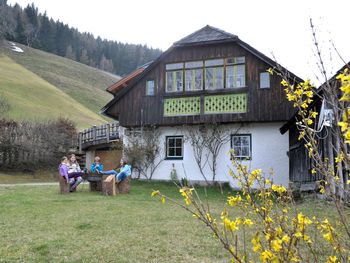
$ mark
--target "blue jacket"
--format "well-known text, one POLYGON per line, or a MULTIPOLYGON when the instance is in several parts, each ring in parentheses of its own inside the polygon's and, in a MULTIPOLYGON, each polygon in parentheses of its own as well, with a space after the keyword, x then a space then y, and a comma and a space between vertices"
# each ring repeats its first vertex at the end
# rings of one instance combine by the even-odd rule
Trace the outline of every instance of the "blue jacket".
POLYGON ((103 164, 99 163, 97 166, 96 163, 92 163, 90 167, 90 171, 93 173, 95 173, 97 169, 100 173, 101 172, 103 171, 103 164))
POLYGON ((131 165, 127 164, 125 165, 120 169, 120 173, 124 172, 127 176, 130 176, 131 174, 131 165))

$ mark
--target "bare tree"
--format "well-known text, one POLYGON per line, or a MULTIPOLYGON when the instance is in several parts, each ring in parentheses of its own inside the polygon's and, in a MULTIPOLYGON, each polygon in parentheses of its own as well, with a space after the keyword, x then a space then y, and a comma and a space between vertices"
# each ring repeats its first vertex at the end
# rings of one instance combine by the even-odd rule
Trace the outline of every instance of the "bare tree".
POLYGON ((161 134, 160 130, 156 127, 151 127, 149 128, 143 128, 142 131, 137 132, 133 131, 131 133, 128 137, 128 141, 127 145, 124 149, 125 156, 127 156, 133 167, 139 171, 139 178, 141 174, 147 179, 151 180, 156 170, 161 163, 164 159, 164 154, 161 146, 159 140, 161 134))
POLYGON ((217 167, 219 155, 223 145, 229 142, 231 138, 231 135, 235 134, 239 131, 240 127, 233 131, 228 129, 224 125, 220 125, 216 123, 206 124, 193 129, 193 127, 189 128, 188 136, 187 140, 188 140, 192 147, 193 153, 198 167, 203 178, 207 184, 213 183, 215 181, 217 174, 217 167), (211 178, 205 174, 204 170, 207 165, 210 171, 211 178))

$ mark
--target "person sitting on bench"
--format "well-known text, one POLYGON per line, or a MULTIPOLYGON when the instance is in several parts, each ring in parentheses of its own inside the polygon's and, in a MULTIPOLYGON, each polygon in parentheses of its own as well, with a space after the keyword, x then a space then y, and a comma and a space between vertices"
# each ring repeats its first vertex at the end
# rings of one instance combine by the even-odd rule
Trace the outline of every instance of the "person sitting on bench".
POLYGON ((70 192, 72 192, 76 191, 77 186, 83 181, 83 178, 82 178, 85 174, 86 173, 82 172, 80 167, 76 159, 76 158, 75 154, 71 154, 69 161, 69 168, 68 173, 70 188, 70 192))
POLYGON ((69 169, 68 164, 68 158, 65 156, 64 155, 61 159, 61 162, 59 166, 59 172, 60 176, 64 177, 68 185, 69 181, 68 170, 69 169))
POLYGON ((100 157, 98 156, 97 155, 94 159, 94 163, 91 164, 90 168, 90 172, 93 173, 98 173, 98 174, 102 172, 103 170, 103 165, 100 161, 100 157))
POLYGON ((120 166, 120 170, 119 174, 118 172, 114 170, 102 171, 99 173, 106 175, 114 175, 117 183, 123 180, 127 177, 131 175, 131 165, 128 164, 126 159, 121 159, 120 162, 121 168, 120 166))

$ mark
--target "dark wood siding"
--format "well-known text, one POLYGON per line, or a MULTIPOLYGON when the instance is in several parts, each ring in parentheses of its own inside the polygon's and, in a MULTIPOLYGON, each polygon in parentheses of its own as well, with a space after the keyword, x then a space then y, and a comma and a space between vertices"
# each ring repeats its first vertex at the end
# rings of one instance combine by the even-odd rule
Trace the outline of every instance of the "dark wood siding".
POLYGON ((286 121, 292 116, 293 110, 292 105, 286 100, 284 91, 280 84, 280 79, 276 76, 270 76, 271 89, 260 89, 259 84, 260 72, 266 71, 270 66, 235 43, 227 43, 223 44, 189 47, 179 47, 174 49, 155 67, 149 72, 128 92, 116 103, 107 112, 114 116, 119 116, 119 121, 121 126, 130 127, 144 125, 172 125, 195 124, 213 122, 221 123, 236 122, 249 122, 286 121), (170 63, 217 58, 237 57, 244 56, 246 68, 246 87, 234 90, 198 91, 193 92, 165 93, 165 64, 170 63), (163 117, 163 105, 164 99, 169 98, 193 96, 200 96, 203 101, 204 95, 213 94, 222 94, 243 93, 247 93, 248 99, 246 113, 225 114, 203 114, 195 116, 163 117), (155 96, 146 96, 145 91, 146 79, 155 79, 157 87, 155 96))

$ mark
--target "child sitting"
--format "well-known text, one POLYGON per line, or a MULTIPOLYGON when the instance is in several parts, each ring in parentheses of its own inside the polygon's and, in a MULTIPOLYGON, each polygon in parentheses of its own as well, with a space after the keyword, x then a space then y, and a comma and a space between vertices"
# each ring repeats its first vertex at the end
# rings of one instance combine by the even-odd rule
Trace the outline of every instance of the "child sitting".
POLYGON ((61 159, 61 164, 59 166, 59 172, 60 176, 64 177, 67 183, 69 183, 68 168, 69 170, 68 163, 68 158, 65 156, 64 155, 61 159))
POLYGON ((83 181, 84 172, 82 172, 74 154, 73 153, 70 157, 68 165, 68 173, 70 188, 70 192, 72 192, 76 191, 77 186, 83 181))
POLYGON ((102 172, 103 170, 103 165, 104 164, 100 163, 100 157, 98 156, 97 155, 94 159, 94 163, 91 164, 90 168, 90 172, 94 173, 98 173, 98 174, 102 172))
POLYGON ((119 174, 117 171, 114 170, 104 171, 99 172, 102 174, 109 175, 114 175, 117 183, 123 180, 127 177, 131 175, 131 165, 129 165, 125 159, 121 159, 120 162, 121 168, 120 166, 120 170, 119 174))

